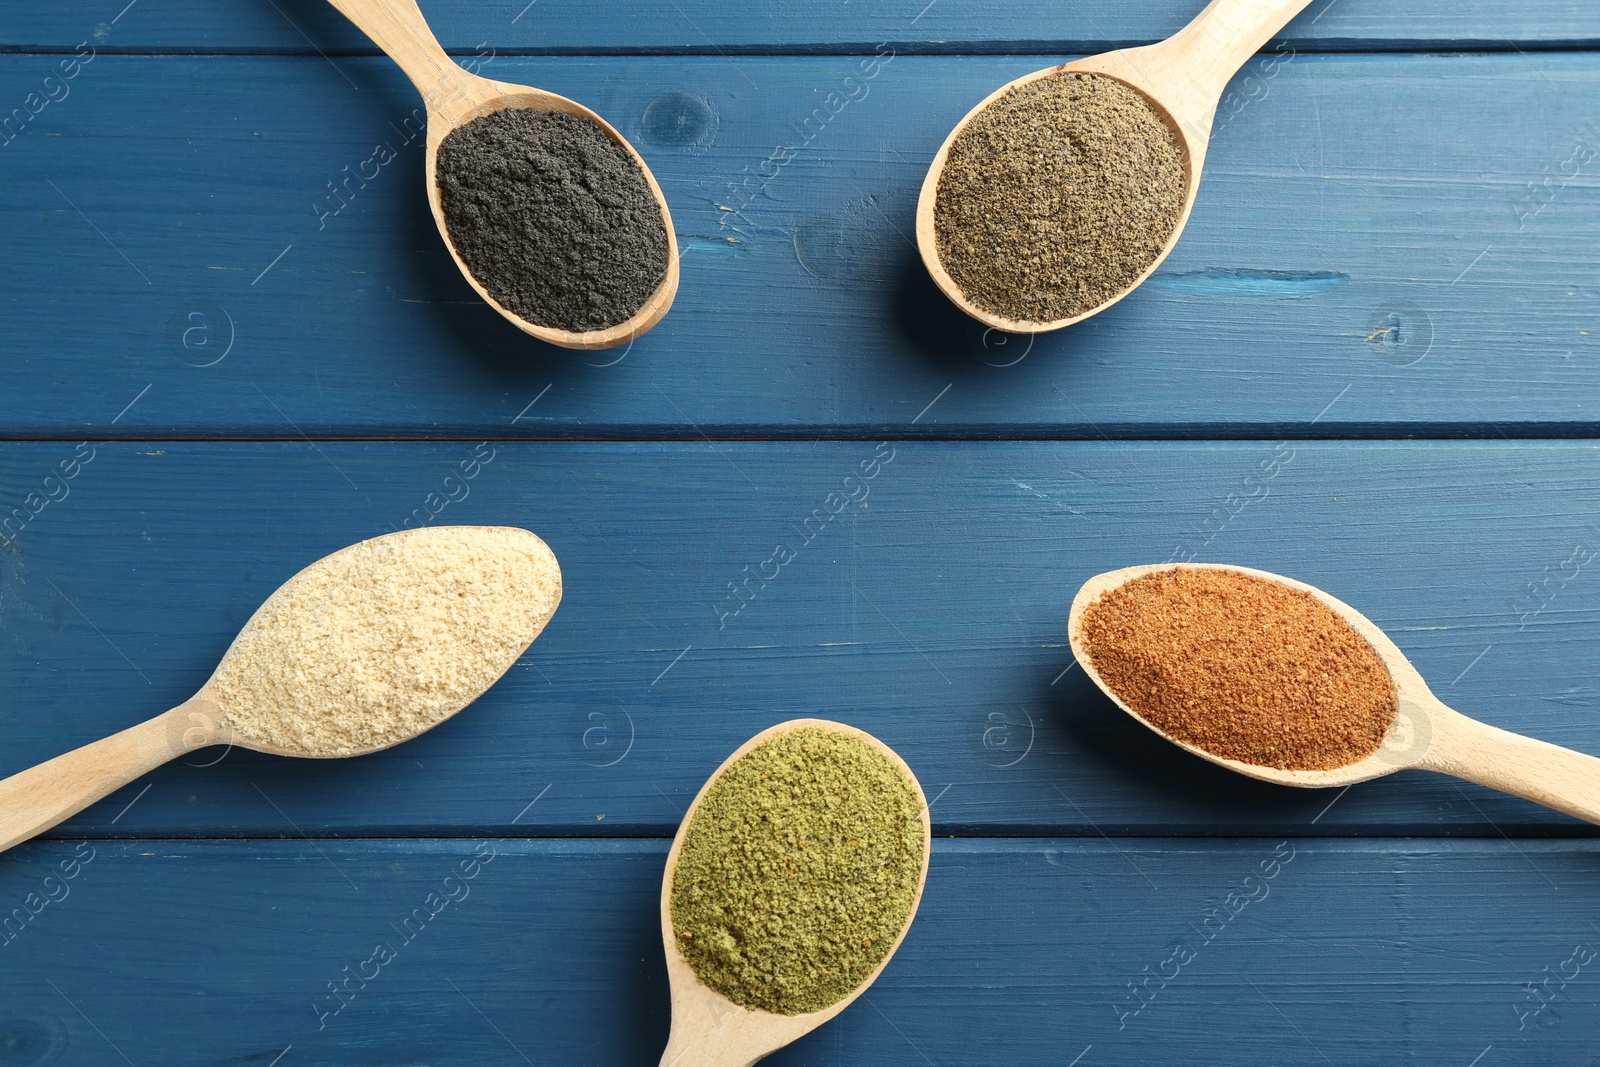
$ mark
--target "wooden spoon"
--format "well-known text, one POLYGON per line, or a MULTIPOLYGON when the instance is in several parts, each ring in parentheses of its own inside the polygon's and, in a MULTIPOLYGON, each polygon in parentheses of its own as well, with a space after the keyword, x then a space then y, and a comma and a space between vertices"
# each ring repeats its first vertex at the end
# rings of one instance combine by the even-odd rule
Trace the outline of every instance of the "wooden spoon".
POLYGON ((1175 246, 1191 212, 1195 200, 1214 115, 1227 84, 1238 69, 1311 0, 1214 0, 1192 21, 1173 36, 1156 44, 1112 51, 1037 71, 1005 84, 968 112, 944 141, 926 175, 918 200, 915 229, 922 260, 936 284, 957 307, 976 320, 1003 331, 1029 334, 1056 330, 1087 319, 1122 299, 1154 272, 1175 246), (1071 317, 1048 322, 1030 322, 1008 318, 975 305, 947 272, 939 256, 935 227, 935 211, 938 189, 952 143, 972 118, 1015 89, 1037 80, 1068 72, 1095 73, 1121 81, 1145 96, 1175 133, 1184 163, 1186 191, 1180 215, 1160 254, 1124 289, 1095 307, 1071 317))
MULTIPOLYGON (((168 711, 138 725, 79 748, 0 781, 0 852, 33 837, 176 757, 212 745, 227 744, 270 754, 331 759, 331 754, 288 748, 243 734, 228 725, 228 711, 216 688, 217 677, 231 664, 239 667, 240 643, 236 639, 212 676, 196 695, 168 711)), ((559 603, 559 569, 544 543, 526 530, 510 529, 536 543, 535 558, 546 555, 556 584, 553 603, 530 604, 529 631, 521 649, 501 662, 483 662, 479 695, 496 681, 540 633, 559 603)), ((344 548, 304 568, 281 586, 246 623, 240 634, 249 633, 273 602, 311 574, 371 541, 344 548)), ((413 733, 388 742, 337 754, 341 757, 370 754, 411 739, 459 712, 474 696, 413 733)), ((437 537, 453 528, 433 527, 387 535, 373 540, 437 537)))
POLYGON ((679 284, 679 257, 671 217, 662 191, 642 157, 619 132, 593 111, 567 98, 532 87, 490 80, 470 73, 454 62, 439 45, 414 0, 329 0, 402 68, 423 98, 428 117, 425 156, 425 178, 428 198, 438 229, 459 269, 481 298, 522 331, 553 344, 572 349, 604 349, 628 342, 648 331, 667 313, 679 284), (453 129, 482 116, 508 107, 567 113, 591 120, 635 158, 660 209, 668 243, 667 270, 659 286, 631 318, 615 325, 591 331, 577 332, 530 323, 495 300, 476 279, 452 243, 443 212, 436 173, 438 146, 453 129))
POLYGON ((1382 630, 1349 605, 1316 588, 1282 576, 1244 567, 1189 563, 1131 567, 1097 575, 1085 583, 1072 602, 1069 618, 1069 641, 1082 668, 1119 707, 1158 734, 1194 754, 1254 778, 1285 785, 1316 788, 1346 786, 1400 770, 1417 768, 1450 775, 1519 796, 1593 823, 1600 823, 1600 759, 1487 725, 1451 709, 1434 696, 1418 672, 1382 630), (1377 752, 1355 763, 1330 770, 1285 770, 1221 757, 1169 736, 1129 707, 1096 672, 1083 639, 1083 614, 1101 595, 1143 575, 1180 567, 1236 571, 1311 594, 1345 619, 1369 643, 1386 666, 1396 688, 1397 714, 1377 752))
POLYGON ((680 824, 667 860, 660 901, 660 918, 671 992, 672 1014, 671 1034, 660 1067, 747 1067, 834 1018, 878 978, 909 930, 925 885, 931 844, 931 825, 926 798, 913 772, 893 750, 868 733, 840 723, 810 718, 786 721, 757 734, 729 756, 699 791, 680 824), (687 831, 706 792, 729 767, 753 749, 778 735, 807 727, 854 736, 874 746, 900 768, 915 789, 922 806, 923 862, 916 892, 901 931, 878 966, 854 991, 824 1010, 789 1016, 743 1007, 703 984, 681 953, 671 920, 671 892, 677 864, 687 831))

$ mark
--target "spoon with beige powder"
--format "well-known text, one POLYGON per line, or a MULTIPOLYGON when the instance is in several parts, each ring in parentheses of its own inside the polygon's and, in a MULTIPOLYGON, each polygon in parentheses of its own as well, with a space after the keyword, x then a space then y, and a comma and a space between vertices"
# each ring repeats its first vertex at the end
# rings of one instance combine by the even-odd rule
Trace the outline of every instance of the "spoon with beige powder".
POLYGON ((1129 715, 1185 750, 1249 776, 1280 784, 1305 787, 1347 786, 1399 770, 1416 768, 1448 774, 1534 801, 1590 822, 1600 823, 1600 759, 1478 722, 1442 704, 1392 640, 1355 609, 1319 589, 1281 576, 1249 568, 1190 563, 1132 567, 1097 575, 1084 584, 1071 605, 1068 640, 1085 672, 1129 715))
POLYGON ((513 665, 546 625, 560 602, 562 587, 558 560, 543 541, 525 529, 463 526, 408 530, 363 541, 320 559, 286 581, 247 621, 207 683, 190 699, 157 717, 0 781, 0 851, 29 839, 177 756, 218 743, 279 755, 325 758, 365 755, 409 740, 456 714, 483 693, 513 665))

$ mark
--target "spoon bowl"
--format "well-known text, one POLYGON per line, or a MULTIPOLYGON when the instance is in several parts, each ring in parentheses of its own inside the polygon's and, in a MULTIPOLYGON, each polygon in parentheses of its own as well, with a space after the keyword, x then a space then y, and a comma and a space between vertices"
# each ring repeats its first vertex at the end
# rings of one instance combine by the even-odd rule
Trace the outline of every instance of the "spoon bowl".
POLYGON ((931 823, 926 798, 914 774, 897 753, 868 733, 837 722, 809 718, 786 721, 758 733, 729 756, 699 791, 683 817, 667 859, 660 901, 660 918, 671 992, 672 1014, 671 1034, 660 1067, 748 1067, 772 1052, 791 1043, 838 1015, 876 980, 900 946, 910 928, 925 886, 931 847, 931 823), (849 994, 823 1010, 789 1016, 742 1006, 702 983, 681 952, 670 915, 672 887, 685 836, 704 797, 721 775, 750 751, 780 735, 808 727, 845 734, 867 742, 893 762, 912 785, 920 802, 924 860, 913 899, 901 930, 883 958, 863 982, 849 994))
POLYGON ((568 349, 596 350, 631 342, 655 326, 670 308, 679 284, 679 255, 670 213, 663 192, 645 161, 627 139, 599 115, 571 99, 532 87, 483 78, 460 67, 439 45, 414 0, 329 0, 340 11, 398 64, 423 97, 426 112, 425 179, 429 204, 439 232, 463 276, 483 300, 524 333, 568 349), (449 234, 437 181, 437 158, 440 145, 453 130, 478 118, 507 108, 565 113, 594 122, 636 161, 661 213, 668 245, 666 270, 656 289, 628 320, 593 331, 573 331, 529 322, 494 298, 476 278, 458 252, 449 234))
POLYGON ((1057 330, 1085 320, 1120 301, 1153 274, 1176 245, 1194 206, 1215 112, 1231 76, 1311 0, 1213 0, 1195 19, 1173 36, 1155 44, 1107 52, 1036 71, 1006 83, 971 109, 951 131, 934 157, 920 190, 915 221, 917 244, 923 263, 939 289, 964 313, 994 329, 1012 333, 1032 334, 1057 330), (1128 285, 1095 307, 1066 318, 1043 322, 1014 319, 975 305, 946 270, 939 254, 935 223, 938 191, 952 144, 974 118, 1018 88, 1046 78, 1069 73, 1093 74, 1111 78, 1138 92, 1162 118, 1175 137, 1184 169, 1184 200, 1175 225, 1156 257, 1128 285))
POLYGON ((277 589, 248 620, 210 679, 191 698, 154 718, 0 780, 0 852, 31 838, 174 758, 214 745, 224 744, 275 755, 309 758, 340 758, 370 754, 412 739, 458 713, 497 681, 542 631, 560 602, 560 569, 545 543, 528 531, 508 527, 494 531, 515 539, 527 538, 534 557, 546 557, 554 587, 548 600, 529 604, 528 625, 497 662, 486 658, 464 698, 441 709, 426 723, 407 723, 407 730, 376 743, 343 747, 336 751, 292 747, 256 737, 231 725, 228 704, 218 680, 231 666, 251 671, 246 637, 258 623, 273 625, 269 610, 276 601, 293 593, 307 577, 374 543, 403 538, 441 543, 440 539, 461 531, 457 527, 431 527, 386 535, 341 549, 301 570, 277 589))
POLYGON ((1351 606, 1317 588, 1279 575, 1241 566, 1193 563, 1134 566, 1099 574, 1085 582, 1072 601, 1068 624, 1069 642, 1082 669, 1119 708, 1163 738, 1196 755, 1243 774, 1282 785, 1310 788, 1346 787, 1400 770, 1419 769, 1448 774, 1525 798, 1593 823, 1600 823, 1600 759, 1487 725, 1448 707, 1433 694, 1422 677, 1392 640, 1376 625, 1351 606), (1280 769, 1222 757, 1170 736, 1130 707, 1096 671, 1082 631, 1088 608, 1107 593, 1145 575, 1179 569, 1210 569, 1236 572, 1308 593, 1340 616, 1370 645, 1386 668, 1396 690, 1396 714, 1376 751, 1353 764, 1326 770, 1280 769))

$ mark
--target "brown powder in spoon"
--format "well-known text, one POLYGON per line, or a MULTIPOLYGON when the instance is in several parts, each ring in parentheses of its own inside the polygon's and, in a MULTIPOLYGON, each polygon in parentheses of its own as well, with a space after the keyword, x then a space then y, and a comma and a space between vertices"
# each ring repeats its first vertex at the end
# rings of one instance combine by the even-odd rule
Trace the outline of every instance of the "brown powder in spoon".
POLYGON ((1084 613, 1081 635, 1094 669, 1110 689, 1139 716, 1171 737, 1220 757, 1278 769, 1327 770, 1358 762, 1377 750, 1398 709, 1391 675, 1371 645, 1335 611, 1307 592, 1237 571, 1176 567, 1146 574, 1100 596, 1084 613))

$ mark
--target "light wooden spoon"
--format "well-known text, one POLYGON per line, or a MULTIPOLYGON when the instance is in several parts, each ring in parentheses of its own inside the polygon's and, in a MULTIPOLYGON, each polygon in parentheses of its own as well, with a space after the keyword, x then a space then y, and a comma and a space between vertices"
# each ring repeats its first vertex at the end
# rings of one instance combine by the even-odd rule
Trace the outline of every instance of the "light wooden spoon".
POLYGON ((1433 695, 1418 672, 1382 630, 1349 605, 1314 587, 1268 572, 1230 565, 1186 563, 1131 567, 1097 575, 1085 583, 1072 602, 1069 618, 1069 640, 1078 661, 1090 678, 1123 710, 1156 733, 1192 753, 1249 776, 1278 784, 1312 788, 1347 786, 1400 770, 1416 768, 1450 775, 1519 796, 1593 823, 1600 823, 1600 759, 1487 725, 1449 708, 1433 695), (1082 627, 1085 612, 1100 596, 1142 575, 1179 568, 1232 570, 1309 593, 1344 618, 1374 649, 1395 683, 1397 714, 1377 751, 1356 763, 1329 770, 1285 770, 1220 757, 1169 736, 1129 707, 1097 673, 1084 642, 1082 627))
POLYGON ((925 885, 931 846, 931 824, 925 795, 912 771, 893 750, 868 733, 840 723, 816 719, 798 719, 781 723, 757 734, 728 757, 697 794, 680 824, 667 860, 660 901, 660 916, 671 992, 672 1014, 671 1034, 660 1067, 747 1067, 836 1017, 877 979, 904 939, 913 919, 925 885), (854 736, 871 744, 897 765, 917 791, 923 834, 923 862, 916 892, 901 931, 878 966, 854 991, 824 1010, 789 1016, 743 1007, 703 984, 681 953, 671 920, 671 893, 676 867, 687 831, 706 792, 729 767, 753 749, 776 736, 807 727, 854 736))
POLYGON ((652 328, 668 311, 679 285, 679 256, 670 214, 662 191, 642 157, 620 133, 596 113, 570 99, 531 87, 486 79, 466 71, 449 57, 438 43, 414 0, 329 0, 340 11, 398 64, 420 93, 427 112, 425 178, 428 198, 438 229, 459 269, 481 298, 522 331, 553 344, 572 349, 604 349, 628 342, 652 328), (567 113, 591 120, 635 158, 660 209, 668 243, 667 270, 657 289, 629 320, 598 330, 577 332, 530 323, 495 300, 476 279, 452 243, 445 220, 436 175, 437 152, 448 133, 474 119, 508 107, 567 113))
POLYGON ((1311 0, 1213 0, 1195 19, 1173 36, 1155 44, 1104 53, 1037 71, 1005 84, 967 113, 945 140, 929 168, 918 199, 915 227, 920 256, 937 286, 962 311, 986 325, 1007 332, 1031 334, 1056 330, 1087 319, 1121 300, 1153 274, 1175 246, 1194 205, 1214 115, 1227 84, 1238 69, 1311 0), (939 256, 935 227, 935 211, 938 189, 952 143, 973 118, 1017 87, 1066 72, 1095 73, 1121 81, 1144 95, 1175 133, 1183 160, 1186 190, 1180 216, 1160 253, 1128 286, 1096 307, 1071 317, 1047 322, 1030 322, 1008 318, 975 305, 945 269, 939 256))
MULTIPOLYGON (((216 687, 217 677, 231 665, 249 667, 237 638, 212 676, 194 697, 150 720, 0 780, 0 852, 33 837, 176 757, 222 743, 276 755, 334 759, 333 754, 285 747, 241 733, 229 724, 227 708, 216 687)), ((528 605, 530 612, 520 648, 496 661, 485 658, 479 665, 481 685, 456 707, 443 712, 435 721, 386 743, 338 753, 338 757, 366 755, 405 742, 453 716, 498 680, 543 629, 560 601, 560 574, 555 558, 543 541, 525 530, 506 528, 506 532, 528 539, 539 575, 554 581, 553 598, 528 605)), ((277 589, 242 628, 241 637, 256 627, 272 627, 273 621, 265 615, 274 600, 295 589, 297 584, 362 546, 399 538, 436 539, 449 533, 453 527, 433 527, 391 534, 344 548, 304 568, 277 589)))

